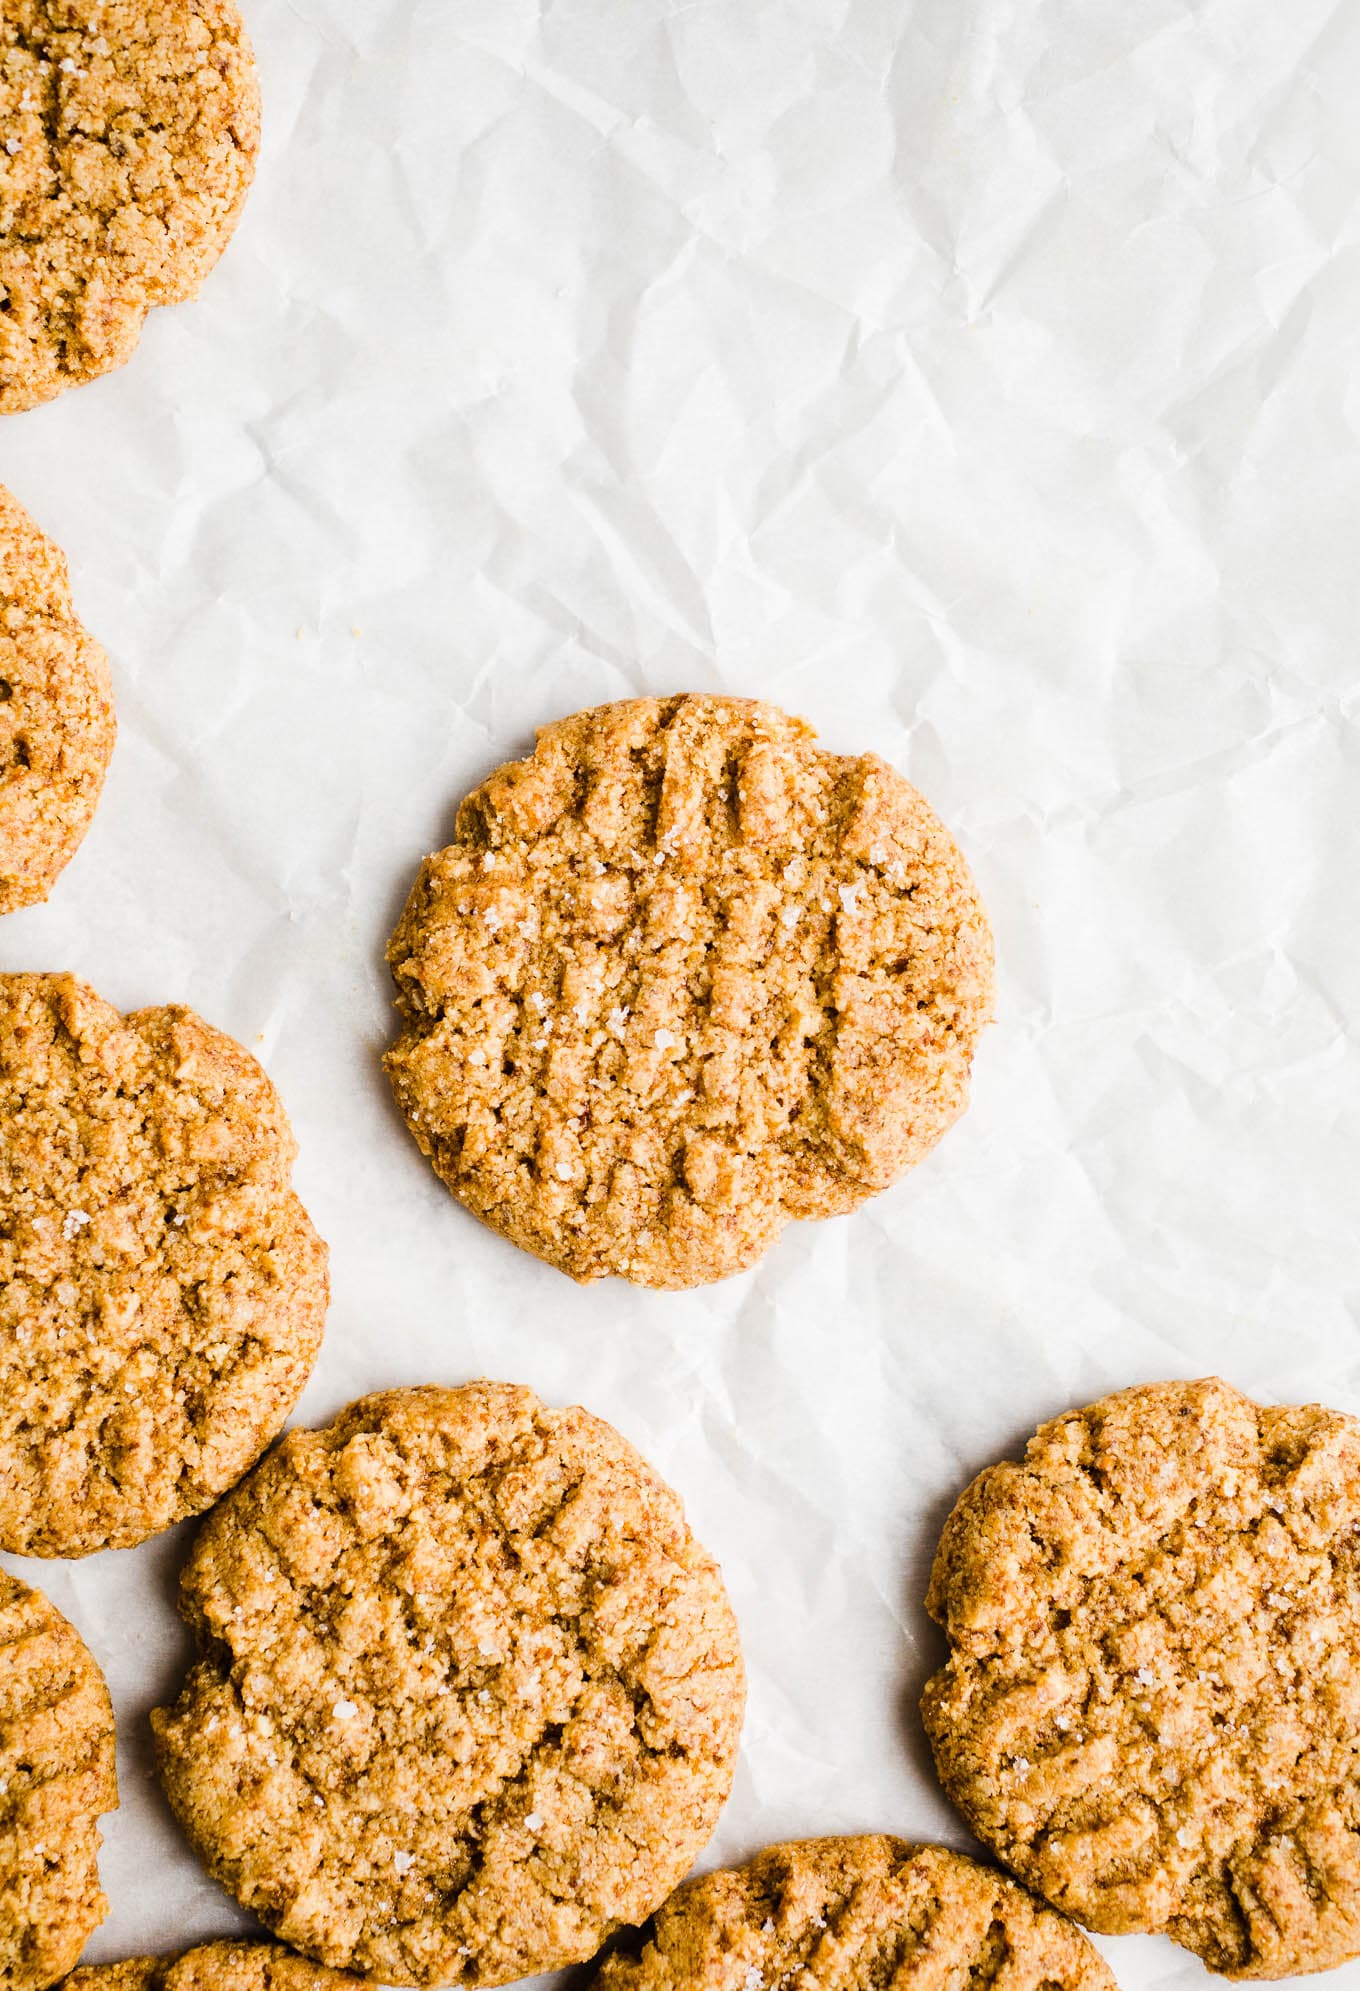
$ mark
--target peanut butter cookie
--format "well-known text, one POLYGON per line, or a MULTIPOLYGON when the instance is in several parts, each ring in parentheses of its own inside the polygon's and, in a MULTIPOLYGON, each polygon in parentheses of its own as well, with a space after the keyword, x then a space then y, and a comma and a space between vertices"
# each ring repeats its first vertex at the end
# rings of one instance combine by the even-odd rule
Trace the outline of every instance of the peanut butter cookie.
POLYGON ((0 1982, 10 1991, 39 1991, 67 1973, 108 1909, 98 1879, 99 1816, 117 1806, 114 1717, 102 1675, 76 1630, 43 1595, 0 1569, 0 1982))
POLYGON ((258 1941, 218 1941, 199 1946, 173 1957, 143 1957, 77 1969, 65 1980, 61 1991, 358 1991, 358 1980, 333 1972, 278 1944, 258 1941))
POLYGON ((739 1869, 711 1873, 686 1883, 660 1909, 640 1955, 623 1949, 608 1957, 595 1979, 595 1991, 872 1991, 957 1986, 976 1991, 998 1984, 1008 1991, 1114 1991, 1114 1980, 1095 1948, 1075 1926, 997 1872, 940 1846, 917 1847, 886 1836, 817 1839, 773 1846, 739 1869))
POLYGON ((1271 1978, 1330 1967, 1360 1953, 1360 1423, 1319 1406, 1261 1408, 1218 1380, 1134 1387, 1042 1426, 1019 1463, 993 1465, 963 1494, 943 1532, 926 1603, 952 1645, 948 1665, 926 1685, 922 1710, 944 1786, 984 1842, 1047 1900, 1102 1932, 1165 1931, 1226 1976, 1271 1978))
POLYGON ((926 803, 893 769, 874 757, 844 758, 816 749, 809 727, 764 703, 689 695, 594 708, 541 730, 534 754, 495 772, 460 808, 453 845, 426 860, 388 951, 404 1029, 385 1061, 399 1104, 420 1146, 463 1204, 504 1236, 582 1281, 613 1273, 647 1286, 686 1287, 721 1278, 755 1263, 790 1218, 848 1212, 924 1156, 965 1107, 972 1050, 992 1000, 991 935, 962 856, 926 803))
POLYGON ((281 1426, 306 1379, 321 1338, 327 1291, 325 1251, 288 1181, 296 1146, 281 1104, 266 1074, 243 1049, 185 1008, 153 1008, 124 1017, 69 975, 0 974, 0 1503, 0 1547, 23 1554, 71 1556, 130 1544, 209 1504, 244 1472, 281 1426))
POLYGON ((550 1412, 527 1389, 482 1382, 459 1389, 407 1389, 361 1399, 325 1431, 294 1430, 205 1521, 181 1580, 181 1607, 202 1652, 174 1707, 152 1715, 162 1780, 174 1810, 209 1869, 278 1936, 325 1963, 398 1985, 493 1985, 589 1959, 617 1926, 642 1922, 679 1880, 709 1836, 732 1781, 745 1692, 737 1631, 717 1566, 689 1534, 679 1501, 614 1429, 579 1409, 550 1412))
POLYGON ((78 621, 72 606, 66 560, 9 493, 0 485, 0 914, 42 901, 85 834, 98 802, 116 731, 108 669, 104 654, 78 621))
POLYGON ((0 414, 28 409, 129 359, 149 308, 191 298, 233 233, 252 178, 259 136, 259 98, 251 50, 233 0, 4 0, 0 7, 0 171, 0 414))

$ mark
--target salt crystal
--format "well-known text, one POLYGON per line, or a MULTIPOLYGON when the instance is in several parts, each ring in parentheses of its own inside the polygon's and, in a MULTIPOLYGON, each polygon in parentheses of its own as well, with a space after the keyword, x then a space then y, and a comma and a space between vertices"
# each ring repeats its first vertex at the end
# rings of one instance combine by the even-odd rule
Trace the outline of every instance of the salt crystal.
POLYGON ((1018 1774, 1024 1774, 1031 1768, 1029 1759, 1023 1756, 1015 1756, 1012 1760, 1012 1767, 1018 1774))
POLYGON ((332 1711, 334 1718, 341 1721, 348 1721, 357 1715, 358 1711, 357 1704, 343 1696, 334 1703, 332 1711))
POLYGON ((8 155, 12 157, 18 154, 21 148, 21 142, 15 138, 11 138, 5 141, 5 149, 8 155))
POLYGON ((571 1180, 573 1171, 570 1163, 563 1161, 555 1165, 554 1173, 558 1180, 566 1182, 571 1180))
POLYGON ((680 1040, 672 1033, 663 1027, 655 1032, 653 1041, 656 1049, 663 1050, 677 1046, 680 1040))
POLYGON ((773 1918, 766 1918, 761 1927, 761 1933, 767 1935, 775 1933, 775 1923, 773 1918))
POLYGON ((1190 1848, 1195 1842, 1195 1833, 1191 1828, 1183 1826, 1177 1830, 1176 1836, 1178 1844, 1183 1848, 1190 1848))
POLYGON ((796 906, 788 906, 782 910, 779 917, 782 924, 787 928, 792 928, 797 925, 800 917, 800 909, 796 906))
POLYGON ((532 1832, 537 1833, 541 1831, 545 1822, 542 1815, 535 1810, 526 1816, 525 1823, 528 1829, 532 1832))
POLYGON ((62 1227, 63 1238, 68 1241, 72 1240, 80 1230, 89 1225, 91 1219, 86 1211, 73 1209, 65 1216, 62 1227))
POLYGON ((838 894, 842 908, 847 913, 854 913, 858 908, 859 898, 863 888, 860 884, 838 886, 838 894))
POLYGON ((409 1852, 402 1850, 396 1850, 393 1856, 393 1863, 398 1875, 403 1876, 409 1872, 414 1863, 414 1856, 409 1852))

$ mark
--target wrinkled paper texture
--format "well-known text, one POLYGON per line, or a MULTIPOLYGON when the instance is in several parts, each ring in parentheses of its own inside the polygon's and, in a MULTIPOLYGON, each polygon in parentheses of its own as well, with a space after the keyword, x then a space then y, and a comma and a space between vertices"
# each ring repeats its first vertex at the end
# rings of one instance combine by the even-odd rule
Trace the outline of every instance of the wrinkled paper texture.
MULTIPOLYGON (((334 1296, 325 1348, 298 1415, 316 1423, 373 1387, 492 1374, 611 1418, 682 1492, 698 1535, 721 1557, 743 1627, 752 1693, 737 1786, 706 1863, 791 1835, 870 1828, 969 1843, 934 1781, 914 1702, 941 1649, 920 1604, 934 1540, 957 1491, 1049 1414, 1135 1380, 1218 1371, 1257 1396, 1360 1408, 1356 1194, 1360 1068, 1348 1026, 1360 1009, 1360 469, 1360 7, 1329 0, 243 0, 260 56, 267 141, 243 226, 197 303, 156 314, 126 369, 0 428, 0 476, 69 552, 79 610, 113 657, 122 733, 98 821, 49 903, 0 925, 0 967, 78 971, 120 1007, 183 1000, 258 1052, 281 1089, 302 1146, 296 1184, 332 1250, 334 1296), (440 1187, 395 1114, 377 1060, 393 1026, 383 947, 422 854, 446 839, 458 797, 549 718, 600 700, 689 688, 762 695, 808 716, 835 750, 877 749, 923 788, 966 847, 995 920, 1001 986, 967 1117, 915 1174, 847 1220, 794 1227, 754 1272, 687 1296, 575 1286, 478 1227, 440 1187)), ((172 1609, 185 1528, 134 1551, 21 1569, 75 1618, 105 1666, 119 1714, 122 1810, 107 1823, 103 1873, 113 1907, 90 1958, 178 1946, 246 1925, 186 1850, 151 1777, 145 1711, 176 1688, 188 1645, 172 1609)), ((1125 1991, 1204 1983, 1198 1962, 1152 1937, 1105 1944, 1125 1991)))

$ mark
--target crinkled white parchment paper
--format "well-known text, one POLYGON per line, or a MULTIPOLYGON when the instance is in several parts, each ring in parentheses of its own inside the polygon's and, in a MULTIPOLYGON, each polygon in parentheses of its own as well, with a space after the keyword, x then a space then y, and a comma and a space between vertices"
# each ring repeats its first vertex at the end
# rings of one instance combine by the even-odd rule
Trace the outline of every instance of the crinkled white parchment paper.
MULTIPOLYGON (((1360 11, 1351 0, 332 0, 245 0, 262 67, 267 145, 241 232, 197 304, 154 316, 133 365, 0 430, 0 476, 69 551, 80 610, 114 657, 122 730, 102 812, 50 904, 0 925, 0 966, 78 971, 121 1006, 180 999, 258 1050, 282 1090, 302 1145, 297 1184, 332 1249, 334 1305, 304 1420, 380 1385, 493 1374, 606 1414, 680 1487, 736 1598, 752 1679, 743 1764, 709 1861, 791 1834, 869 1828, 968 1842, 935 1785, 913 1704, 939 1649, 919 1602, 937 1529, 960 1486, 1050 1413, 1134 1380, 1218 1370, 1254 1394, 1359 1408, 1360 1007, 1360 700, 1360 11), (376 1061, 392 1023, 382 948, 421 855, 444 839, 458 797, 547 718, 602 699, 685 688, 757 693, 805 713, 837 750, 878 749, 926 791, 967 847, 996 922, 1001 1012, 978 1063, 973 1111, 918 1173, 850 1219, 792 1229, 757 1271, 685 1297, 571 1284, 475 1225, 440 1188, 395 1115, 376 1061)), ((105 1666, 119 1713, 123 1810, 108 1823, 102 1872, 114 1906, 89 1955, 171 1947, 243 1925, 183 1846, 151 1779, 145 1711, 175 1687, 187 1650, 172 1608, 184 1529, 133 1552, 22 1568, 74 1616, 105 1666)), ((1159 1939, 1106 1944, 1125 1991, 1203 1983, 1200 1965, 1159 1939)))

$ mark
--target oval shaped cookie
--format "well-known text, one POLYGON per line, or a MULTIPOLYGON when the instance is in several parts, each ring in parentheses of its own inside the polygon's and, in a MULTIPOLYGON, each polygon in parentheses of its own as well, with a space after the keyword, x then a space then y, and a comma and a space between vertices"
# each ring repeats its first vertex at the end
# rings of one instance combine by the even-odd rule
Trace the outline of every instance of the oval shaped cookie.
POLYGON ((324 1431, 294 1431, 204 1523, 181 1580, 181 1607, 201 1650, 175 1706, 152 1714, 161 1778, 175 1813, 210 1870, 277 1935, 318 1960, 397 1985, 493 1985, 591 1958, 616 1926, 643 1921, 687 1869, 711 1832, 732 1780, 745 1693, 737 1630, 717 1566, 689 1533, 679 1500, 614 1429, 582 1410, 548 1411, 527 1389, 482 1382, 459 1389, 408 1389, 361 1399, 324 1431))
POLYGON ((75 1555, 132 1544, 209 1504, 244 1472, 278 1431, 304 1384, 321 1339, 327 1295, 326 1252, 289 1182, 296 1147, 282 1106, 265 1072, 240 1046, 182 1007, 149 1008, 124 1017, 72 976, 0 975, 0 1413, 0 1547, 29 1555, 75 1555))
POLYGON ((928 1682, 921 1706, 943 1784, 981 1839, 1041 1895, 1098 1930, 1165 1931, 1225 1975, 1270 1978, 1329 1967, 1360 1953, 1360 1423, 1321 1407, 1261 1407, 1214 1379, 1136 1386, 1042 1426, 1020 1462, 989 1467, 960 1498, 940 1542, 926 1605, 950 1639, 950 1662, 928 1682))
POLYGON ((42 1594, 0 1569, 0 1981, 11 1991, 39 1991, 72 1969, 89 1935, 108 1911, 98 1878, 99 1817, 117 1806, 114 1717, 102 1674, 76 1630, 42 1594))
POLYGON ((106 656, 74 616, 65 558, 6 489, 0 486, 0 914, 42 901, 87 831, 99 798, 117 732, 106 656))
POLYGON ((328 1969, 278 1944, 260 1941, 216 1941, 170 1957, 142 1957, 76 1969, 65 1981, 61 1991, 355 1991, 359 1981, 328 1969))
POLYGON ((385 1064, 410 1130, 456 1197, 494 1229, 582 1281, 614 1272, 643 1285, 685 1288, 752 1265, 789 1219, 847 1212, 924 1156, 964 1108, 974 1044, 991 1008, 991 935, 962 857, 926 802, 877 757, 843 758, 817 749, 805 724, 757 702, 694 695, 598 707, 543 729, 531 757, 501 768, 461 806, 453 844, 426 860, 388 951, 404 1027, 385 1064))
POLYGON ((884 1835, 809 1840, 771 1846, 741 1868, 710 1873, 685 1884, 660 1909, 640 1955, 621 1948, 607 1957, 595 1980, 595 1991, 832 1991, 907 1991, 959 1986, 971 1991, 1114 1991, 1114 1980, 1095 1947, 1074 1925, 999 1873, 940 1846, 919 1847, 884 1835))
POLYGON ((192 297, 236 226, 254 171, 259 135, 259 100, 252 53, 233 0, 6 0, 0 15, 0 125, 7 135, 0 167, 0 414, 27 409, 125 362, 134 352, 148 309, 192 297))

